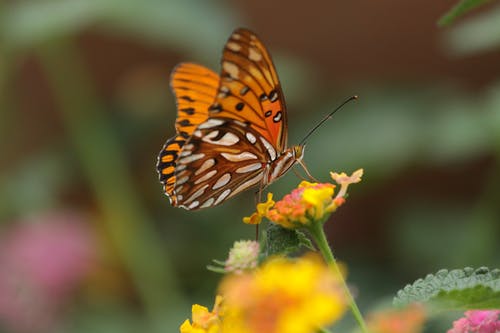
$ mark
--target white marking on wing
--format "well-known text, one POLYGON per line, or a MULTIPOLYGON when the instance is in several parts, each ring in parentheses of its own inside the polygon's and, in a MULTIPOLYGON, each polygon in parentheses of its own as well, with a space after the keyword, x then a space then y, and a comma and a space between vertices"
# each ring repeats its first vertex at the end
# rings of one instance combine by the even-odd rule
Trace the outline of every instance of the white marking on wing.
POLYGON ((193 154, 189 156, 179 159, 178 164, 188 164, 192 162, 200 159, 204 157, 206 155, 202 153, 197 153, 199 154, 193 154))
POLYGON ((211 118, 206 121, 198 126, 197 129, 197 130, 213 128, 214 127, 219 126, 225 123, 225 120, 215 118, 211 118))
POLYGON ((225 146, 229 146, 239 142, 239 138, 235 134, 228 132, 218 141, 219 143, 225 146))
POLYGON ((282 112, 278 112, 273 118, 274 123, 275 122, 279 122, 281 120, 282 116, 282 112))
POLYGON ((183 164, 179 165, 176 165, 175 169, 175 173, 178 175, 179 174, 186 169, 187 165, 183 164))
POLYGON ((267 150, 270 157, 270 160, 273 161, 276 159, 276 152, 272 145, 264 138, 262 137, 260 137, 261 140, 267 150))
POLYGON ((248 152, 243 152, 239 154, 223 153, 220 154, 227 160, 233 162, 237 162, 254 159, 258 159, 258 158, 255 154, 248 152))
POLYGON ((236 173, 245 173, 257 170, 261 168, 262 168, 262 163, 253 163, 240 168, 236 169, 236 173))
POLYGON ((240 50, 241 50, 241 45, 238 44, 233 42, 229 42, 226 44, 226 48, 227 47, 231 50, 236 52, 240 50))
POLYGON ((233 63, 232 62, 224 61, 222 64, 223 69, 229 74, 231 78, 236 79, 238 79, 239 74, 239 70, 237 66, 233 63))
POLYGON ((259 173, 259 174, 252 178, 246 181, 240 185, 234 190, 232 195, 236 195, 236 194, 249 188, 261 181, 263 177, 263 173, 259 173))
POLYGON ((202 138, 202 141, 216 145, 229 146, 236 144, 239 140, 238 136, 234 134, 229 132, 225 133, 223 137, 221 139, 214 141, 211 139, 217 136, 219 131, 215 131, 211 132, 207 135, 202 138))
POLYGON ((235 119, 232 121, 242 127, 246 127, 249 126, 245 123, 241 121, 235 119))
POLYGON ((187 150, 183 149, 183 150, 179 156, 181 159, 181 157, 185 157, 191 155, 192 153, 192 151, 191 150, 187 150))
POLYGON ((262 55, 258 51, 253 48, 249 48, 248 50, 249 52, 248 56, 250 60, 254 61, 258 61, 262 60, 262 55))
POLYGON ((219 204, 221 202, 231 193, 231 189, 226 189, 217 199, 214 204, 215 205, 219 204))
POLYGON ((191 203, 188 207, 188 209, 192 209, 197 207, 198 205, 199 207, 199 201, 195 201, 191 203))
POLYGON ((199 189, 186 199, 184 203, 187 204, 194 200, 195 199, 199 197, 204 193, 206 189, 206 188, 210 185, 206 184, 204 186, 199 189))
POLYGON ((217 170, 211 170, 201 177, 194 182, 196 184, 198 184, 205 181, 209 179, 217 173, 217 170))
POLYGON ((196 170, 195 175, 198 175, 208 169, 215 165, 215 160, 212 158, 210 159, 205 160, 198 170, 196 170))
POLYGON ((255 144, 257 140, 255 136, 252 133, 248 132, 246 133, 246 137, 250 143, 255 144))
POLYGON ((212 187, 213 190, 215 190, 224 186, 231 180, 231 174, 229 173, 225 173, 220 177, 212 187))
POLYGON ((218 137, 216 136, 219 135, 219 130, 214 130, 210 132, 203 137, 202 140, 206 142, 210 142, 212 138, 218 137))
POLYGON ((213 197, 211 198, 210 198, 203 203, 200 207, 201 208, 205 208, 209 207, 214 203, 215 199, 213 197))
POLYGON ((183 176, 185 177, 181 177, 176 180, 175 185, 176 187, 181 185, 187 182, 189 178, 188 176, 183 176))

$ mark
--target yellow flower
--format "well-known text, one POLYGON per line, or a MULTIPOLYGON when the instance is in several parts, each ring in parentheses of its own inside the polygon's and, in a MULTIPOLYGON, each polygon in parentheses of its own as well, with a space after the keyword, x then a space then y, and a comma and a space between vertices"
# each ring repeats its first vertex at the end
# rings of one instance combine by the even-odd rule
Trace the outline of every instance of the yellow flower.
POLYGON ((221 333, 221 317, 222 313, 221 309, 222 297, 217 295, 212 313, 206 307, 196 304, 192 306, 192 323, 190 323, 189 319, 186 319, 180 327, 180 333, 221 333))
POLYGON ((273 194, 272 193, 268 193, 266 202, 257 204, 257 211, 254 213, 249 217, 245 217, 243 218, 243 222, 247 224, 260 224, 262 217, 266 216, 269 210, 275 203, 272 199, 273 198, 273 194))
POLYGON ((346 308, 346 300, 340 282, 341 277, 337 276, 317 256, 308 256, 295 260, 280 258, 271 259, 253 273, 226 276, 220 286, 220 291, 224 298, 225 314, 222 324, 224 333, 310 333, 317 332, 319 328, 331 324, 342 316, 346 308))
POLYGON ((423 306, 416 304, 414 304, 404 309, 380 311, 370 314, 367 319, 367 324, 371 333, 398 333, 402 332, 409 333, 419 333, 423 331, 423 326, 426 315, 423 306))

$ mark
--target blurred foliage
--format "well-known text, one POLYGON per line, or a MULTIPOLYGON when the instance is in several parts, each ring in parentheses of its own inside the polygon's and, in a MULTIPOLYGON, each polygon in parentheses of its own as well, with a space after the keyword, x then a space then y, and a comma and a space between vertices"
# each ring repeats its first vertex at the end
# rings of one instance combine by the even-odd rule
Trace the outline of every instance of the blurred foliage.
MULTIPOLYGON (((103 240, 101 266, 66 311, 66 324, 60 331, 83 332, 174 332, 188 314, 191 303, 209 304, 218 278, 204 268, 211 258, 222 258, 235 240, 253 238, 254 229, 241 224, 241 217, 251 212, 254 195, 250 191, 219 207, 201 212, 188 212, 170 207, 160 188, 154 168, 157 151, 174 130, 175 104, 167 89, 169 68, 129 72, 111 97, 101 95, 81 51, 78 38, 89 31, 111 37, 133 40, 161 52, 166 52, 216 68, 222 45, 232 29, 241 25, 243 15, 226 2, 183 0, 39 0, 0 2, 0 149, 10 160, 2 162, 0 172, 0 227, 7 229, 20 217, 54 209, 73 207, 86 211, 103 240), (21 66, 35 58, 59 113, 46 116, 47 121, 60 122, 62 129, 49 139, 42 140, 26 130, 19 99, 31 99, 15 90, 21 66), (11 140, 22 136, 30 140, 31 151, 18 153, 11 140)), ((354 190, 347 209, 383 211, 379 245, 355 243, 338 250, 341 260, 348 263, 351 282, 359 292, 363 308, 368 310, 381 297, 386 297, 415 277, 442 267, 499 266, 499 226, 500 90, 500 80, 472 94, 446 82, 360 83, 356 91, 340 91, 334 95, 330 86, 316 80, 317 67, 270 46, 289 104, 290 144, 297 143, 316 122, 347 96, 358 93, 361 100, 348 106, 309 139, 305 160, 312 173, 325 180, 329 171, 352 171, 362 166, 366 173, 362 185, 354 190), (391 193, 391 184, 402 183, 408 189, 403 193, 391 193)), ((472 55, 480 57, 482 53, 497 49, 500 43, 500 8, 494 7, 448 28, 443 34, 442 46, 453 56, 472 55)), ((448 23, 484 1, 461 1, 441 22, 448 23)), ((291 173, 271 187, 277 199, 299 181, 291 173)), ((360 237, 375 222, 367 220, 353 227, 360 237)), ((334 246, 344 236, 335 221, 331 221, 335 232, 332 236, 334 246)))
POLYGON ((227 19, 237 17, 228 11, 226 7, 221 4, 192 0, 171 0, 167 1, 155 0, 140 1, 130 0, 48 0, 44 1, 24 1, 14 2, 4 7, 0 21, 1 41, 10 47, 19 48, 30 48, 46 41, 75 34, 86 28, 97 26, 103 32, 138 38, 145 42, 167 46, 185 53, 189 53, 194 57, 205 59, 210 54, 216 53, 220 48, 216 42, 222 38, 235 25, 227 19), (210 22, 210 29, 203 29, 204 22, 210 22), (198 33, 203 30, 203 34, 198 33))
POLYGON ((489 52, 499 48, 500 44, 500 28, 498 24, 500 17, 500 6, 496 6, 494 9, 476 16, 464 22, 459 24, 448 32, 448 36, 446 41, 452 53, 458 55, 473 55, 473 54, 489 52))
POLYGON ((470 11, 475 8, 487 3, 492 0, 461 0, 448 12, 437 22, 442 26, 450 24, 459 17, 470 11))

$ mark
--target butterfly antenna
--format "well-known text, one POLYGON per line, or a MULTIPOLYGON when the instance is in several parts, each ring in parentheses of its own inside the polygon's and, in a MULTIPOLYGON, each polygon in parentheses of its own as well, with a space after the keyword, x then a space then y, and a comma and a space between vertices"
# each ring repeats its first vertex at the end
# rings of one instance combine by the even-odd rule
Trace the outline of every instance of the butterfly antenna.
POLYGON ((334 110, 327 115, 315 126, 311 129, 307 135, 303 138, 299 144, 300 146, 304 146, 306 144, 306 140, 325 122, 331 118, 335 112, 342 108, 344 105, 354 100, 358 99, 358 95, 354 95, 346 100, 341 104, 334 110))

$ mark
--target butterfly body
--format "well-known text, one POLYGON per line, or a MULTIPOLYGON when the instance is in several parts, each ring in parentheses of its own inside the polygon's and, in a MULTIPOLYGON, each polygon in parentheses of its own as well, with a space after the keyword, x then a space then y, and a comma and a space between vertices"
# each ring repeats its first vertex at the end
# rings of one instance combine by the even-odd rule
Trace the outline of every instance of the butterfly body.
POLYGON ((224 47, 221 76, 200 65, 189 63, 182 63, 175 68, 171 77, 171 86, 176 96, 178 115, 176 122, 176 135, 167 141, 159 155, 157 167, 165 192, 169 197, 172 205, 192 210, 215 206, 247 189, 258 186, 262 189, 283 175, 296 163, 300 163, 303 156, 303 146, 286 147, 287 138, 286 107, 276 71, 269 54, 260 40, 251 32, 245 29, 236 29, 224 47))

